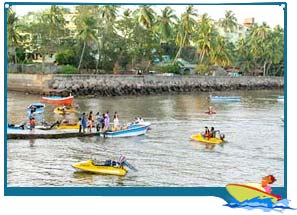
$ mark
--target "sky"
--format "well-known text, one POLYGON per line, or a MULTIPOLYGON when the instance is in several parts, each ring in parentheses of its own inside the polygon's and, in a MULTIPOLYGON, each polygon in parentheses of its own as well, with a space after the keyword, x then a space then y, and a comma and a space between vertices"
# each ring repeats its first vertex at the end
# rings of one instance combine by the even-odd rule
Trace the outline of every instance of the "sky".
MULTIPOLYGON (((213 19, 218 20, 221 18, 223 18, 226 10, 231 10, 235 13, 238 23, 242 24, 245 18, 249 18, 254 17, 256 22, 260 24, 265 21, 271 28, 277 25, 284 27, 284 13, 282 7, 277 5, 230 5, 207 5, 209 6, 203 5, 196 5, 195 8, 198 9, 198 14, 201 15, 204 13, 208 13, 213 19)), ((17 15, 20 16, 26 15, 29 11, 41 11, 51 6, 39 5, 16 5, 15 10, 17 15)), ((179 15, 184 12, 187 5, 170 5, 170 7, 174 9, 176 15, 180 16, 179 15)), ((159 5, 154 5, 153 7, 155 11, 160 11, 160 9, 166 7, 159 5)), ((121 6, 124 7, 130 8, 133 10, 137 6, 126 5, 128 6, 121 6)), ((74 6, 65 6, 69 8, 74 6)))

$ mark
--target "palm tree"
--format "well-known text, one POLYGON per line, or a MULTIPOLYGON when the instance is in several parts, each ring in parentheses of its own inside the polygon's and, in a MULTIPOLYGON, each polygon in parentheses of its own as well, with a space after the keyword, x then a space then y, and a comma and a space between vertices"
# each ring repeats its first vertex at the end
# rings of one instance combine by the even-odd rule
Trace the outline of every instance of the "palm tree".
POLYGON ((17 64, 17 57, 16 50, 19 45, 20 45, 21 41, 21 37, 18 30, 19 25, 18 24, 19 19, 18 18, 16 15, 16 14, 10 7, 8 10, 7 26, 8 50, 10 49, 10 50, 14 55, 14 63, 17 64))
POLYGON ((156 15, 154 11, 150 6, 146 5, 143 5, 139 7, 140 8, 136 11, 138 14, 138 21, 144 28, 149 29, 154 25, 155 19, 155 15, 156 15))
POLYGON ((113 31, 114 29, 115 19, 116 21, 119 6, 115 5, 107 5, 99 8, 99 15, 102 20, 104 25, 107 31, 107 29, 108 29, 113 31))
POLYGON ((236 18, 234 13, 230 10, 226 10, 228 11, 225 11, 225 16, 224 18, 219 20, 219 26, 223 28, 225 33, 230 32, 234 32, 236 31, 238 27, 237 18, 236 18))
POLYGON ((190 44, 190 36, 193 32, 196 23, 194 18, 198 16, 197 11, 193 6, 194 5, 190 5, 182 15, 180 20, 177 24, 178 28, 178 31, 176 39, 176 43, 179 47, 179 49, 177 53, 173 62, 174 63, 176 62, 181 53, 182 48, 185 46, 190 44))
POLYGON ((163 10, 161 10, 161 16, 158 16, 157 19, 157 28, 161 38, 161 42, 167 42, 167 41, 170 36, 171 35, 174 22, 172 21, 177 19, 176 15, 174 14, 172 8, 168 7, 167 7, 163 10))
POLYGON ((211 18, 209 17, 207 13, 206 13, 202 15, 198 22, 198 27, 199 27, 197 36, 196 41, 198 47, 199 59, 200 64, 203 63, 204 57, 208 55, 211 50, 214 40, 214 35, 218 35, 215 31, 213 22, 211 18))
POLYGON ((271 34, 271 30, 269 26, 264 22, 261 26, 255 25, 251 32, 250 39, 251 47, 251 51, 255 58, 259 60, 258 61, 260 64, 262 60, 263 66, 263 76, 267 75, 266 74, 266 67, 268 63, 268 61, 266 57, 263 57, 268 54, 269 53, 267 53, 269 49, 269 39, 271 34))
POLYGON ((243 73, 247 73, 250 72, 256 68, 256 62, 254 57, 250 50, 251 50, 250 45, 249 38, 248 34, 247 37, 243 37, 238 40, 236 45, 236 49, 235 52, 237 53, 236 57, 236 61, 235 65, 240 68, 240 69, 243 73))
POLYGON ((95 30, 94 32, 96 22, 92 17, 88 16, 84 17, 83 17, 82 21, 83 25, 83 27, 79 33, 78 36, 83 42, 83 47, 82 52, 80 58, 79 64, 77 69, 80 70, 85 50, 87 44, 92 41, 96 41, 95 30))
POLYGON ((210 55, 211 61, 214 64, 218 65, 222 67, 226 67, 231 66, 233 61, 233 57, 232 55, 233 51, 230 43, 223 37, 219 35, 214 39, 216 39, 215 43, 215 47, 212 51, 210 55))

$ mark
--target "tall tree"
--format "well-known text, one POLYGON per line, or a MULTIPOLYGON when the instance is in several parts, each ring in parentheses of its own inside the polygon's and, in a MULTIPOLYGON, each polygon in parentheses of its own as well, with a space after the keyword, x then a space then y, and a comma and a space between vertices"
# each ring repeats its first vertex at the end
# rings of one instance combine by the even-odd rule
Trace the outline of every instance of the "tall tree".
POLYGON ((178 30, 176 39, 176 43, 179 47, 178 53, 177 51, 174 61, 172 62, 175 63, 179 57, 181 53, 182 48, 188 45, 190 45, 191 34, 193 33, 195 25, 196 25, 195 17, 197 17, 198 16, 197 11, 193 6, 194 5, 191 5, 187 7, 186 10, 181 16, 180 22, 176 25, 178 25, 178 30))
POLYGON ((94 42, 96 43, 95 28, 96 22, 93 17, 89 16, 87 16, 82 18, 81 23, 82 25, 80 31, 78 35, 78 38, 83 42, 83 46, 81 54, 80 59, 78 66, 78 71, 80 70, 82 63, 82 62, 87 44, 94 42))
POLYGON ((153 26, 155 22, 155 18, 156 14, 152 8, 151 7, 151 6, 146 5, 141 5, 137 11, 138 15, 138 21, 144 28, 149 29, 153 26))
POLYGON ((20 45, 22 37, 21 36, 19 32, 19 27, 18 22, 19 20, 14 11, 10 8, 9 8, 7 12, 8 12, 7 21, 7 31, 8 45, 8 49, 14 56, 14 63, 17 64, 17 54, 16 50, 19 45, 20 45))
POLYGON ((219 26, 223 28, 225 33, 230 32, 234 32, 236 31, 238 27, 237 18, 236 18, 234 13, 232 12, 234 11, 228 10, 226 11, 225 12, 225 16, 224 18, 219 20, 219 26))
POLYGON ((173 10, 169 7, 164 8, 166 9, 161 10, 161 16, 158 16, 157 19, 157 31, 160 35, 161 42, 167 42, 170 37, 173 30, 174 21, 177 20, 177 16, 175 15, 173 10))
POLYGON ((197 61, 201 64, 202 64, 204 59, 205 59, 205 56, 208 56, 210 52, 214 45, 214 41, 215 37, 219 34, 216 31, 213 20, 209 17, 207 13, 204 13, 200 18, 198 22, 198 27, 197 34, 195 40, 196 43, 198 48, 199 60, 197 61))
POLYGON ((232 43, 230 43, 223 37, 219 35, 215 38, 215 46, 211 52, 210 55, 210 59, 212 64, 218 65, 225 68, 226 67, 228 67, 232 65, 234 60, 234 57, 232 53, 234 53, 233 47, 232 43))
POLYGON ((255 58, 257 59, 258 63, 261 63, 262 61, 262 66, 263 76, 267 75, 266 74, 266 67, 268 63, 268 59, 263 56, 268 54, 267 53, 269 50, 269 38, 271 34, 271 30, 269 26, 264 22, 261 26, 256 25, 252 28, 251 35, 250 34, 251 51, 255 58))

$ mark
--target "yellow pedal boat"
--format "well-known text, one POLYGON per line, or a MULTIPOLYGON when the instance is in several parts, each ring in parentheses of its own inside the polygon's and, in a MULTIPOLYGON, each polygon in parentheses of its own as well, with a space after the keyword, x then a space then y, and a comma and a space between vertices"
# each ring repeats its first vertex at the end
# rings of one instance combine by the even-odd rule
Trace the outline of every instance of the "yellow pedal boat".
POLYGON ((57 107, 54 109, 54 113, 62 115, 73 113, 77 113, 78 112, 76 108, 72 107, 66 107, 65 111, 64 112, 63 107, 57 107))
POLYGON ((79 122, 75 124, 61 124, 56 127, 56 129, 79 129, 80 124, 79 123, 79 122))
POLYGON ((191 139, 197 141, 205 143, 214 144, 219 144, 224 142, 222 139, 218 138, 204 138, 201 133, 197 133, 199 134, 195 134, 191 136, 191 139))
POLYGON ((88 160, 86 161, 85 161, 73 164, 72 167, 79 171, 95 173, 102 174, 115 175, 120 176, 124 176, 127 172, 127 170, 123 167, 120 166, 118 167, 113 166, 97 165, 94 164, 93 160, 88 160))

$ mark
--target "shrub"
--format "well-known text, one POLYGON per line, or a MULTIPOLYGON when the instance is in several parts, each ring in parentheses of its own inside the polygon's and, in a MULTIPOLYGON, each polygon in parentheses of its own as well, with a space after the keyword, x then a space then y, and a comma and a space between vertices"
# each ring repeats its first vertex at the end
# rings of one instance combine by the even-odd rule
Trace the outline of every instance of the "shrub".
POLYGON ((76 59, 76 55, 74 51, 69 49, 65 49, 67 50, 63 50, 57 53, 56 53, 55 57, 56 61, 59 65, 75 65, 76 59))
POLYGON ((180 67, 176 64, 171 64, 167 65, 161 66, 160 65, 159 70, 162 74, 163 73, 168 73, 181 74, 180 69, 180 67))
POLYGON ((59 74, 75 74, 77 73, 77 69, 74 67, 70 65, 66 65, 61 67, 60 67, 58 71, 59 74))
POLYGON ((197 73, 201 75, 205 75, 208 74, 209 70, 209 66, 205 64, 198 64, 196 70, 197 73))

